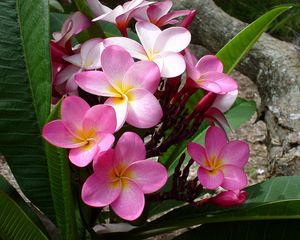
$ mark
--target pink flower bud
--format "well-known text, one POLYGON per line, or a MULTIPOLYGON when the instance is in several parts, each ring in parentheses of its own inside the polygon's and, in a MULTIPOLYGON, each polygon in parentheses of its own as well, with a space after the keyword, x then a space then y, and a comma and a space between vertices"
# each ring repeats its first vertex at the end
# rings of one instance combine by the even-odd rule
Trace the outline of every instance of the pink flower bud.
POLYGON ((247 196, 245 191, 235 190, 237 191, 230 191, 222 192, 216 196, 210 199, 210 202, 224 208, 233 207, 231 206, 239 205, 243 204, 246 200, 247 196))

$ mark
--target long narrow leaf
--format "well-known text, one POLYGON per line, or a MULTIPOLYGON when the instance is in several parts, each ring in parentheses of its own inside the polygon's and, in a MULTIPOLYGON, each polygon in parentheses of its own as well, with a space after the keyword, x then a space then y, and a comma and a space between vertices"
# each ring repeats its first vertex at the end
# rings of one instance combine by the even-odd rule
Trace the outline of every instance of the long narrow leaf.
POLYGON ((0 2, 0 105, 0 151, 5 157, 24 194, 42 211, 54 221, 55 220, 48 176, 47 163, 44 152, 44 146, 41 136, 40 129, 46 120, 50 109, 51 85, 51 74, 49 50, 49 31, 48 0, 34 1, 25 1, 7 0, 0 2))
MULTIPOLYGON (((51 190, 56 216, 57 224, 60 231, 60 239, 68 239, 72 240, 78 239, 78 235, 77 231, 75 213, 75 205, 73 199, 71 185, 71 181, 69 164, 66 150, 54 146, 47 143, 46 146, 46 151, 48 163, 49 175, 51 190)), ((60 118, 60 102, 52 111, 51 115, 49 117, 49 121, 51 121, 60 118)))

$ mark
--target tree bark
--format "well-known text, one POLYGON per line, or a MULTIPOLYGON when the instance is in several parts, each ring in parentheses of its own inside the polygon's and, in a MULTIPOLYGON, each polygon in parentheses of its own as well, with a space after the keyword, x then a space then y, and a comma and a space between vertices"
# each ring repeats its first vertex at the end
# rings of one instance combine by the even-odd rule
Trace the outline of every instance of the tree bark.
MULTIPOLYGON (((266 122, 268 129, 268 138, 267 145, 269 149, 269 159, 272 166, 273 175, 292 175, 300 174, 300 78, 300 53, 296 46, 290 43, 284 42, 274 38, 267 34, 263 34, 260 39, 251 50, 245 59, 237 66, 237 70, 250 78, 257 84, 262 100, 262 109, 260 118, 266 122)), ((197 9, 197 16, 190 28, 193 36, 193 43, 203 46, 214 53, 221 49, 225 44, 244 28, 248 25, 228 15, 211 0, 185 0, 181 1, 174 1, 175 9, 197 9)))

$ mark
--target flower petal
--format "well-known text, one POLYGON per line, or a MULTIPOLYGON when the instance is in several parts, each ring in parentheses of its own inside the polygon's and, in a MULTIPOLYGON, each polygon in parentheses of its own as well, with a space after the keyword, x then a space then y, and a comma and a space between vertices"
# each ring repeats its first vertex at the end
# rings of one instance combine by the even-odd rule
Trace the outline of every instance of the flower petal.
POLYGON ((195 80, 199 79, 201 74, 195 66, 197 62, 197 60, 196 58, 188 48, 186 48, 185 51, 184 60, 185 58, 186 66, 187 76, 194 80, 195 80))
POLYGON ((161 119, 163 114, 162 109, 159 102, 153 94, 148 91, 144 89, 134 89, 127 92, 126 94, 128 97, 128 115, 126 121, 133 126, 140 128, 149 128, 154 126, 158 124, 161 119))
POLYGON ((219 154, 218 159, 220 159, 224 165, 233 165, 242 168, 245 166, 249 158, 250 152, 249 147, 245 142, 237 140, 229 142, 225 145, 219 154))
POLYGON ((69 65, 59 72, 57 73, 54 84, 57 85, 59 85, 67 81, 72 78, 73 78, 74 74, 78 73, 80 70, 80 68, 76 66, 69 64, 71 65, 69 65))
POLYGON ((205 55, 200 59, 196 65, 196 67, 200 72, 202 74, 209 72, 218 72, 222 73, 223 71, 223 65, 222 63, 216 56, 212 55, 205 55))
POLYGON ((231 91, 223 95, 219 94, 216 98, 212 106, 213 107, 218 109, 223 113, 230 109, 230 108, 234 103, 238 95, 238 90, 233 90, 235 91, 231 91))
POLYGON ((199 144, 192 142, 187 145, 187 150, 192 159, 196 161, 199 165, 208 169, 207 162, 207 157, 206 152, 204 147, 203 147, 199 144))
POLYGON ((192 12, 189 10, 177 10, 179 11, 174 11, 167 14, 162 17, 157 23, 158 26, 163 26, 167 24, 175 24, 179 21, 173 19, 176 19, 174 18, 185 16, 190 14, 192 12))
POLYGON ((87 92, 100 96, 112 97, 113 96, 119 96, 119 95, 109 82, 106 77, 104 73, 100 71, 84 71, 86 72, 82 72, 75 75, 75 80, 79 87, 86 91, 87 92))
POLYGON ((98 154, 102 152, 106 151, 111 148, 115 140, 115 138, 113 134, 109 133, 105 133, 101 132, 102 133, 97 133, 96 139, 97 139, 99 150, 98 149, 98 154))
POLYGON ((210 92, 217 93, 221 93, 222 91, 222 89, 220 85, 213 81, 207 80, 203 80, 199 81, 195 81, 195 82, 198 86, 199 87, 204 89, 210 92))
POLYGON ((115 89, 120 90, 121 85, 125 74, 128 70, 134 63, 133 59, 129 53, 123 48, 119 46, 107 46, 103 51, 101 56, 101 60, 103 71, 106 75, 107 79, 115 89))
POLYGON ((111 203, 111 206, 114 212, 123 219, 131 221, 136 219, 141 215, 144 208, 145 202, 144 194, 137 184, 129 180, 123 180, 122 188, 121 192, 119 196, 116 200, 111 203))
POLYGON ((104 47, 102 43, 103 41, 103 39, 99 38, 95 38, 87 41, 82 45, 81 50, 82 67, 85 69, 89 70, 96 69, 101 67, 101 61, 100 57, 103 49, 104 47))
POLYGON ((140 22, 136 23, 136 31, 141 42, 144 48, 148 54, 151 54, 153 52, 153 48, 157 38, 161 32, 161 30, 155 25, 149 22, 148 22, 142 21, 144 22, 140 22))
POLYGON ((226 165, 222 167, 222 171, 224 175, 224 180, 222 184, 221 185, 224 189, 231 190, 237 190, 242 189, 246 187, 248 183, 248 179, 246 174, 239 167, 231 165, 226 165))
POLYGON ((207 130, 205 138, 205 144, 206 152, 208 156, 208 158, 216 159, 217 155, 218 156, 222 149, 227 143, 227 137, 225 132, 219 128, 217 127, 212 126, 207 130))
POLYGON ((65 126, 62 120, 55 120, 48 123, 44 126, 42 130, 42 134, 43 138, 53 145, 64 148, 76 148, 86 144, 72 134, 65 126))
POLYGON ((112 37, 104 40, 104 45, 106 46, 117 45, 122 47, 128 51, 134 59, 135 58, 143 60, 147 60, 148 59, 147 54, 141 44, 131 39, 123 37, 112 37))
POLYGON ((94 174, 98 175, 98 179, 99 178, 103 179, 103 181, 108 182, 112 182, 117 180, 114 170, 115 152, 115 150, 113 149, 109 149, 106 151, 101 153, 96 157, 94 158, 93 165, 94 174))
POLYGON ((102 4, 97 0, 87 0, 88 5, 92 12, 93 12, 94 16, 99 16, 107 13, 113 10, 108 7, 102 4))
POLYGON ((201 80, 204 81, 214 82, 218 84, 219 85, 221 89, 221 93, 225 93, 236 90, 238 87, 236 81, 227 75, 223 73, 215 72, 208 72, 201 75, 201 80))
POLYGON ((142 88, 146 89, 150 92, 152 93, 156 92, 157 89, 160 81, 160 71, 157 65, 151 61, 140 61, 133 64, 126 73, 122 84, 122 88, 124 92, 133 88, 142 88))
POLYGON ((75 96, 69 96, 64 99, 62 103, 61 109, 61 113, 62 121, 63 121, 66 128, 76 136, 78 135, 78 131, 81 131, 82 129, 83 120, 84 116, 86 113, 90 108, 90 107, 87 102, 85 102, 82 98, 75 96))
POLYGON ((169 12, 173 4, 171 0, 166 0, 162 2, 159 2, 151 6, 147 9, 147 14, 149 18, 150 22, 157 22, 158 20, 169 12))
POLYGON ((157 38, 153 48, 154 52, 173 52, 178 53, 186 48, 189 44, 191 40, 191 36, 190 32, 186 29, 182 27, 171 27, 161 32, 157 38))
POLYGON ((163 54, 158 55, 157 54, 153 60, 158 66, 160 69, 161 73, 161 77, 171 78, 174 77, 178 76, 184 72, 186 68, 185 62, 183 57, 181 54, 177 53, 168 52, 163 54))
POLYGON ((221 170, 218 169, 214 170, 208 170, 201 167, 200 167, 197 174, 200 182, 205 188, 213 190, 219 187, 222 183, 224 179, 224 176, 221 170))
POLYGON ((64 56, 63 59, 68 62, 78 67, 81 67, 82 66, 82 62, 81 55, 78 53, 79 54, 75 54, 70 56, 64 56))
POLYGON ((113 107, 115 111, 116 115, 117 124, 116 125, 116 129, 115 131, 119 130, 124 124, 128 115, 128 101, 126 96, 123 96, 123 98, 119 98, 115 97, 115 98, 112 97, 108 99, 105 101, 105 105, 108 105, 113 107))
POLYGON ((110 133, 114 133, 116 126, 116 114, 113 108, 110 106, 105 105, 101 104, 102 105, 98 105, 94 106, 88 110, 84 117, 83 125, 84 131, 90 131, 110 133))
POLYGON ((96 141, 90 141, 86 144, 78 148, 74 148, 70 150, 69 154, 69 158, 71 162, 75 165, 79 167, 84 167, 88 165, 93 159, 96 155, 98 151, 98 147, 96 141))
POLYGON ((124 171, 131 163, 141 160, 144 160, 146 156, 146 151, 145 146, 143 141, 136 133, 130 132, 125 132, 120 138, 117 143, 115 149, 115 166, 118 168, 122 167, 124 171))
POLYGON ((161 164, 152 160, 143 160, 141 161, 137 161, 132 164, 125 170, 124 175, 131 179, 134 182, 140 187, 145 194, 154 192, 158 190, 165 185, 166 181, 167 181, 168 175, 166 170, 164 166, 161 164))
POLYGON ((82 190, 82 200, 88 205, 95 207, 103 207, 110 204, 118 198, 121 192, 121 182, 119 181, 112 182, 102 181, 104 180, 99 177, 101 175, 92 174, 91 176, 87 178, 87 179, 83 185, 82 190))

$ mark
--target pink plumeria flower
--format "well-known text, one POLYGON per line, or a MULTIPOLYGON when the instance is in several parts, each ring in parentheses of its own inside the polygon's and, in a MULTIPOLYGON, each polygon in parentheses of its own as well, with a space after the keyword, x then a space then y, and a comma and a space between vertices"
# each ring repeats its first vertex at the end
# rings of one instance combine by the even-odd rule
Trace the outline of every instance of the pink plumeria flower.
POLYGON ((94 172, 85 182, 82 189, 82 198, 85 203, 94 207, 103 207, 109 205, 117 215, 126 220, 135 220, 140 216, 144 208, 145 202, 144 194, 152 193, 163 187, 167 180, 168 175, 164 166, 154 160, 146 159, 146 151, 145 146, 141 138, 136 134, 132 132, 125 132, 120 138, 116 145, 115 150, 111 149, 100 155, 93 163, 94 172))
POLYGON ((166 0, 164 1, 155 3, 149 6, 143 8, 135 14, 134 18, 138 21, 143 21, 150 22, 154 24, 159 27, 166 26, 164 25, 170 24, 174 24, 178 23, 178 19, 177 21, 176 18, 189 15, 192 12, 189 10, 180 10, 172 12, 169 13, 173 4, 171 0, 166 0))
POLYGON ((74 96, 70 96, 63 100, 61 108, 61 120, 55 120, 48 123, 43 127, 42 134, 45 139, 52 144, 58 147, 70 149, 69 156, 70 161, 75 165, 81 167, 87 166, 97 154, 97 153, 108 150, 112 145, 114 141, 113 133, 114 133, 116 126, 116 118, 115 113, 112 107, 104 105, 98 105, 91 107, 81 98, 74 96))
POLYGON ((149 128, 155 126, 160 120, 162 116, 162 109, 157 99, 153 94, 157 89, 160 79, 159 69, 153 62, 145 61, 135 62, 128 52, 119 46, 110 46, 105 48, 101 56, 101 60, 103 72, 101 71, 87 71, 76 74, 75 79, 78 85, 84 90, 95 95, 109 97, 104 104, 110 105, 115 109, 117 117, 117 129, 121 128, 125 121, 134 126, 140 128, 149 128))
POLYGON ((214 197, 209 199, 209 203, 210 202, 219 206, 223 208, 226 208, 238 205, 242 205, 246 201, 247 197, 247 195, 245 191, 236 190, 234 191, 227 191, 219 193, 218 195, 214 197))
POLYGON ((180 52, 186 48, 190 42, 191 38, 190 32, 186 29, 182 27, 172 27, 161 31, 158 27, 153 24, 146 22, 137 22, 136 25, 136 31, 140 40, 142 44, 128 38, 120 37, 116 37, 108 38, 104 40, 104 46, 113 45, 118 45, 123 47, 130 53, 132 57, 142 60, 146 60, 155 62, 158 66, 162 75, 160 76, 169 78, 178 76, 184 72, 186 67, 184 59, 180 52))
POLYGON ((101 68, 101 64, 100 57, 102 52, 104 48, 103 43, 103 39, 101 38, 95 38, 89 40, 82 44, 82 45, 80 49, 80 53, 74 54, 76 55, 67 56, 63 57, 64 60, 78 67, 83 70, 91 70, 101 68))
POLYGON ((208 189, 215 189, 220 186, 228 190, 234 190, 243 189, 247 184, 247 176, 242 169, 248 161, 249 155, 249 146, 244 142, 239 140, 227 142, 227 138, 225 132, 216 127, 211 127, 206 131, 205 142, 205 148, 198 144, 193 142, 188 144, 187 149, 189 154, 200 166, 198 170, 198 177, 201 184, 208 189))
POLYGON ((118 5, 116 8, 112 9, 103 5, 97 0, 88 0, 88 3, 95 16, 98 16, 92 21, 96 21, 100 20, 116 24, 117 26, 124 35, 126 35, 126 29, 130 20, 131 20, 137 10, 148 5, 153 3, 143 0, 135 0, 129 1, 125 3, 122 5, 118 5))
POLYGON ((218 94, 218 95, 212 105, 212 107, 219 109, 220 111, 224 113, 225 112, 228 110, 229 110, 236 100, 238 95, 238 90, 235 90, 228 92, 225 94, 218 94))
POLYGON ((91 26, 91 23, 87 17, 80 12, 78 11, 73 14, 67 18, 67 19, 64 23, 60 32, 54 32, 53 34, 54 42, 62 46, 64 46, 69 42, 72 37, 78 34, 78 33, 91 26))
POLYGON ((238 87, 236 81, 226 74, 223 73, 223 65, 221 61, 217 57, 213 55, 207 55, 203 57, 198 61, 187 48, 185 51, 185 56, 187 71, 188 80, 187 84, 191 87, 196 88, 202 88, 208 91, 213 92, 219 94, 224 94, 237 89, 238 87))

